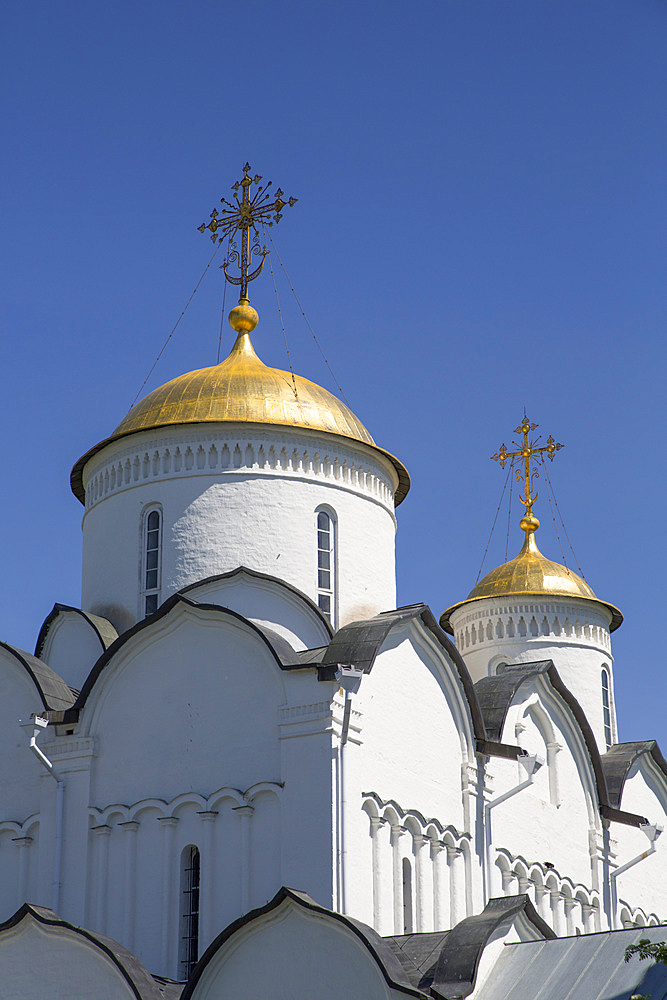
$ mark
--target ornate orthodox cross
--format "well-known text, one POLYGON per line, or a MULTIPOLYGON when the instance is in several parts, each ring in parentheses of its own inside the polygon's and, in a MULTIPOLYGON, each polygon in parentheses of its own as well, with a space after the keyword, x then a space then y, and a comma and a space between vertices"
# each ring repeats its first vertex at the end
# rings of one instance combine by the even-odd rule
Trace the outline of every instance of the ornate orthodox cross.
POLYGON ((539 425, 530 422, 524 410, 523 422, 515 429, 515 433, 524 435, 522 444, 512 443, 516 451, 508 451, 504 442, 501 446, 499 452, 491 456, 492 460, 500 462, 500 467, 504 468, 508 460, 522 459, 524 468, 516 468, 516 479, 519 483, 523 482, 524 495, 519 498, 526 508, 525 517, 531 518, 533 505, 538 496, 538 491, 533 492, 535 479, 539 477, 539 473, 531 467, 531 462, 542 461, 537 457, 545 454, 552 461, 556 452, 564 447, 563 444, 555 442, 554 438, 550 435, 545 446, 537 447, 540 437, 531 440, 529 436, 539 425))
POLYGON ((282 218, 282 210, 286 205, 293 206, 298 199, 291 197, 285 202, 281 188, 270 193, 271 181, 262 186, 260 174, 250 178, 250 166, 247 162, 243 168, 243 178, 232 186, 234 202, 221 198, 223 208, 219 211, 215 208, 211 213, 211 221, 198 227, 199 232, 211 231, 211 241, 220 243, 229 238, 230 252, 223 264, 226 279, 232 284, 240 287, 240 302, 245 304, 248 300, 248 283, 258 277, 263 267, 268 250, 260 245, 259 225, 271 226, 282 218), (230 275, 227 267, 237 262, 240 270, 240 276, 230 275), (261 261, 254 270, 250 271, 253 258, 261 255, 261 261), (236 239, 240 232, 240 251, 236 239), (256 189, 250 192, 254 184, 256 189))

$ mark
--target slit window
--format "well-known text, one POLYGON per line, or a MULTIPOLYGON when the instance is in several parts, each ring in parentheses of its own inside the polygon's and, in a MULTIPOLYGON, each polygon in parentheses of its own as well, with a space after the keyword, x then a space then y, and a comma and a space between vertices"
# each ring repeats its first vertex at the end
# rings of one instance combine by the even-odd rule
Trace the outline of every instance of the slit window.
POLYGON ((200 877, 200 853, 197 847, 192 844, 184 848, 181 857, 180 929, 180 974, 183 979, 188 979, 198 960, 199 944, 200 877))
POLYGON ((607 748, 611 747, 613 742, 612 735, 611 713, 610 702, 610 691, 609 674, 606 668, 603 668, 601 674, 602 699, 604 732, 605 740, 607 748))
POLYGON ((412 875, 412 868, 410 860, 405 856, 402 861, 403 905, 403 934, 413 933, 413 898, 412 875))
POLYGON ((145 520, 145 546, 143 575, 144 611, 144 617, 151 615, 157 610, 159 604, 160 584, 161 528, 161 516, 159 511, 154 509, 149 512, 145 520))
POLYGON ((336 562, 335 539, 335 524, 333 519, 327 511, 321 510, 317 512, 317 602, 320 609, 333 625, 335 620, 335 586, 336 562))

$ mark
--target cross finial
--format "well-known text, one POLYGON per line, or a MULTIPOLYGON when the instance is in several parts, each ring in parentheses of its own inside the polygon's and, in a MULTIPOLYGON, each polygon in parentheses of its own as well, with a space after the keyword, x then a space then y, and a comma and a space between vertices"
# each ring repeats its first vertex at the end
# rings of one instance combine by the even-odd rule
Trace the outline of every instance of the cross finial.
POLYGON ((262 186, 262 175, 250 176, 251 168, 248 162, 243 166, 243 178, 232 185, 233 202, 221 197, 222 210, 212 210, 209 224, 203 223, 197 230, 203 233, 209 230, 211 241, 220 243, 229 239, 229 254, 222 265, 227 281, 240 287, 239 307, 248 309, 248 283, 258 277, 263 267, 268 250, 260 244, 259 226, 271 226, 282 218, 282 210, 287 205, 291 207, 299 200, 292 197, 284 201, 284 192, 279 188, 270 193, 271 180, 262 186), (238 263, 240 275, 231 275, 228 270, 230 265, 238 263), (255 269, 251 270, 253 258, 261 256, 261 260, 255 269), (240 249, 237 239, 240 233, 240 249))
POLYGON ((498 461, 503 469, 508 460, 518 459, 515 479, 523 485, 524 495, 519 497, 526 510, 521 522, 522 529, 527 532, 537 530, 539 522, 532 512, 533 505, 538 496, 534 486, 534 480, 539 478, 539 472, 533 468, 532 463, 543 460, 539 456, 546 455, 552 462, 555 453, 564 447, 562 443, 557 443, 550 434, 545 445, 538 448, 539 437, 531 439, 530 435, 540 425, 530 422, 524 409, 523 422, 514 430, 517 435, 521 434, 523 438, 521 443, 512 442, 512 446, 517 450, 509 451, 504 442, 501 446, 499 452, 491 456, 492 460, 498 461), (523 460, 523 471, 520 464, 523 460))

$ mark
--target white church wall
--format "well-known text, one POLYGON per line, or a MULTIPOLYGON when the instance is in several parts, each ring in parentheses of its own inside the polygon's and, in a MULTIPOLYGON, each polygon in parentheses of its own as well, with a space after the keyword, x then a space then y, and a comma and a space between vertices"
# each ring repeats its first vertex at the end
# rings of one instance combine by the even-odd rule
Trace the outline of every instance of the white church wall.
POLYGON ((104 645, 90 622, 82 615, 74 611, 62 611, 50 627, 40 657, 73 688, 80 689, 93 666, 104 651, 104 645))
MULTIPOLYGON (((619 876, 617 880, 617 892, 620 911, 626 903, 633 923, 647 923, 653 914, 663 923, 667 919, 667 902, 665 896, 665 886, 667 882, 667 833, 663 833, 656 841, 656 852, 619 876)), ((632 765, 624 785, 621 803, 622 810, 646 817, 651 824, 657 824, 667 830, 667 789, 664 776, 648 756, 644 755, 632 765)), ((614 840, 615 864, 620 867, 650 848, 648 837, 637 828, 615 823, 611 827, 611 834, 614 840)))
POLYGON ((63 927, 46 926, 26 917, 14 927, 4 932, 0 940, 0 964, 3 1000, 24 1000, 28 998, 47 997, 51 1000, 90 1000, 92 995, 109 1000, 136 1000, 137 993, 119 968, 102 949, 75 932, 63 927))
POLYGON ((83 608, 108 618, 122 631, 144 614, 141 607, 142 515, 154 504, 163 517, 160 601, 190 583, 243 566, 278 577, 317 600, 317 540, 314 511, 324 504, 335 512, 337 524, 338 625, 395 607, 395 589, 393 488, 396 476, 392 466, 374 451, 343 439, 287 429, 252 429, 224 424, 215 429, 199 425, 137 434, 113 443, 92 458, 86 467, 86 511, 83 522, 83 608))
POLYGON ((0 647, 0 770, 2 786, 0 821, 11 821, 21 824, 30 816, 39 811, 40 795, 40 777, 44 770, 28 748, 29 740, 33 733, 32 726, 21 727, 19 721, 30 723, 31 715, 44 713, 44 707, 34 682, 15 657, 0 647))
POLYGON ((584 710, 601 752, 607 750, 602 699, 601 676, 603 665, 610 671, 612 736, 615 741, 616 725, 613 696, 613 661, 609 631, 611 616, 604 606, 591 601, 555 597, 548 600, 499 598, 475 602, 451 615, 457 647, 461 653, 474 681, 493 674, 500 662, 517 663, 551 659, 566 686, 570 689, 584 710))
MULTIPOLYGON (((575 721, 544 680, 539 678, 520 686, 508 711, 502 736, 504 742, 520 746, 530 753, 538 753, 545 762, 535 775, 531 785, 491 810, 492 838, 495 849, 504 848, 514 857, 521 856, 529 865, 549 863, 563 876, 590 889, 599 888, 595 884, 597 869, 593 872, 589 843, 589 832, 601 829, 594 775, 589 755, 575 721)), ((489 795, 493 799, 521 783, 526 777, 526 771, 516 762, 492 758, 487 768, 492 779, 489 795)))
POLYGON ((362 679, 358 693, 352 696, 353 726, 357 729, 343 749, 345 792, 345 911, 389 933, 403 933, 406 914, 416 929, 433 930, 436 914, 443 926, 450 913, 448 886, 450 874, 443 866, 446 857, 436 860, 438 848, 445 849, 445 830, 454 831, 452 866, 456 866, 457 899, 454 907, 464 916, 470 903, 470 883, 479 881, 477 863, 462 854, 461 835, 469 833, 470 813, 465 810, 462 776, 470 759, 474 759, 472 725, 455 670, 421 627, 413 624, 393 629, 376 658, 372 671, 362 679), (379 894, 385 906, 387 895, 392 894, 392 927, 377 904, 379 894), (437 915, 433 895, 436 864, 440 873, 440 899, 437 915), (375 799, 377 814, 384 823, 373 825, 367 803, 370 796, 375 799), (404 884, 407 880, 412 894, 411 914, 404 910, 404 884))
POLYGON ((390 987, 369 950, 352 931, 331 917, 307 911, 287 900, 280 907, 247 924, 221 945, 204 970, 192 993, 192 1000, 221 1000, 228 997, 242 996, 247 1000, 263 1000, 274 997, 292 997, 316 994, 319 1000, 338 1000, 342 997, 358 1000, 396 1000, 406 994, 390 987))
POLYGON ((261 625, 266 626, 285 638, 295 650, 315 648, 329 644, 330 633, 317 610, 286 586, 273 580, 259 578, 247 572, 241 571, 225 578, 206 581, 186 588, 186 596, 200 603, 210 603, 229 608, 261 625))
POLYGON ((92 801, 101 807, 113 801, 134 802, 149 794, 166 799, 189 789, 206 795, 224 782, 244 789, 258 781, 275 779, 279 766, 276 717, 278 707, 285 699, 282 674, 264 640, 247 625, 223 612, 199 609, 179 603, 168 615, 132 636, 107 665, 88 698, 80 723, 83 733, 94 733, 100 747, 93 772, 92 801))

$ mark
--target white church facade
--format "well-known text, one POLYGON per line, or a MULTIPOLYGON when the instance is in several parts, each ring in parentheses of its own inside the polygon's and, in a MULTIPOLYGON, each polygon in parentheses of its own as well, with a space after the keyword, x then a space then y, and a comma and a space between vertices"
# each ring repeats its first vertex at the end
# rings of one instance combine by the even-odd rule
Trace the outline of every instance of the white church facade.
POLYGON ((222 364, 180 376, 136 404, 111 435, 77 461, 70 481, 84 509, 82 608, 56 604, 40 630, 34 654, 1 642, 0 975, 11 997, 34 995, 43 961, 66 964, 66 997, 311 997, 342 996, 491 996, 491 982, 518 983, 525 965, 512 943, 557 966, 584 940, 634 941, 639 929, 667 921, 667 846, 658 839, 667 818, 667 766, 655 742, 617 743, 611 637, 623 617, 575 574, 541 555, 534 539, 539 524, 528 504, 519 556, 488 574, 463 601, 437 618, 425 604, 396 609, 395 554, 396 509, 409 491, 409 477, 401 462, 380 447, 345 404, 308 380, 264 366, 249 340, 258 318, 245 296, 230 316, 237 342, 222 364))

